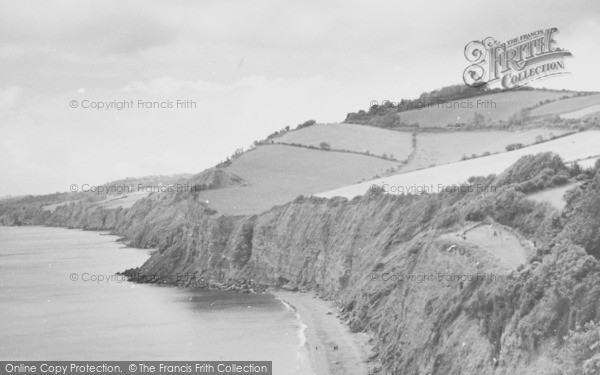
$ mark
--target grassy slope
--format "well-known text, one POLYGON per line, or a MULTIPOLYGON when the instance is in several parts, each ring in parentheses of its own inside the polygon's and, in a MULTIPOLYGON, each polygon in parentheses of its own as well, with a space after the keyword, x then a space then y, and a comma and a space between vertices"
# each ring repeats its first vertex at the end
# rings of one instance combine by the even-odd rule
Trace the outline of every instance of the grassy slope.
MULTIPOLYGON (((396 163, 361 155, 315 150, 279 145, 262 146, 235 159, 225 170, 242 178, 250 185, 211 190, 200 193, 200 197, 219 212, 227 214, 244 214, 259 213, 275 205, 286 203, 299 195, 309 195, 370 179, 396 163)), ((486 151, 494 152, 503 151, 506 145, 517 142, 531 144, 539 134, 547 137, 552 132, 557 135, 564 132, 560 130, 534 129, 521 132, 494 131, 445 133, 424 133, 418 135, 417 152, 414 158, 402 171, 409 171, 433 165, 440 165, 459 161, 462 155, 481 154, 486 151)), ((301 133, 294 138, 295 142, 323 139, 323 135, 331 130, 323 130, 330 125, 316 125, 297 132, 290 132, 281 138, 288 139, 296 133, 301 133)), ((354 125, 350 128, 363 127, 370 136, 377 135, 385 147, 393 147, 392 141, 398 134, 410 140, 410 134, 364 126, 354 125)), ((350 132, 343 132, 342 137, 346 143, 354 139, 350 132)), ((335 147, 334 133, 330 133, 328 140, 335 147)), ((341 125, 333 128, 344 128, 349 125, 341 125)), ((376 147, 368 150, 375 153, 376 147)), ((373 147, 377 146, 373 137, 373 147)))
POLYGON ((456 103, 470 103, 473 108, 447 108, 443 106, 439 107, 435 103, 428 108, 418 109, 403 112, 399 114, 402 122, 409 124, 415 123, 419 123, 421 127, 443 127, 449 124, 460 123, 462 122, 467 123, 471 121, 475 113, 479 113, 485 116, 486 120, 490 119, 493 121, 508 120, 510 116, 516 113, 521 109, 535 105, 547 99, 557 99, 566 94, 558 92, 532 91, 516 91, 512 92, 505 92, 467 99, 456 102, 450 102, 445 104, 456 103), (477 100, 485 101, 489 100, 496 103, 496 108, 477 108, 477 100))
MULTIPOLYGON (((365 156, 304 149, 296 147, 271 145, 263 146, 236 159, 226 170, 243 178, 250 186, 231 187, 202 192, 200 197, 219 212, 227 214, 250 214, 261 212, 275 205, 282 204, 300 195, 309 195, 342 187, 383 174, 384 170, 399 164, 365 156)), ((564 134, 563 130, 535 129, 521 132, 495 131, 478 132, 428 133, 418 134, 417 149, 411 161, 400 170, 404 172, 459 161, 463 155, 502 152, 508 144, 515 143, 532 144, 538 134, 547 138, 551 132, 557 135, 564 134)), ((368 151, 374 154, 392 153, 396 159, 403 159, 411 153, 411 134, 353 124, 321 124, 290 132, 274 140, 276 142, 295 143, 317 146, 322 142, 328 142, 333 149, 345 149, 357 151, 368 151)), ((427 108, 400 113, 403 121, 440 126, 459 121, 470 121, 474 113, 478 112, 493 120, 506 120, 523 108, 535 105, 544 100, 560 98, 565 93, 538 91, 515 91, 482 96, 480 100, 494 100, 497 108, 484 111, 476 108, 478 98, 466 99, 474 103, 474 108, 466 109, 427 108)))
POLYGON ((525 145, 532 145, 539 134, 548 140, 551 133, 558 136, 567 132, 566 130, 541 128, 516 132, 500 131, 482 131, 446 133, 422 133, 417 135, 417 150, 415 156, 411 161, 402 171, 407 171, 454 162, 460 161, 463 155, 468 156, 474 154, 479 156, 486 152, 494 153, 499 152, 504 152, 507 145, 514 143, 521 143, 525 145))
POLYGON ((201 198, 208 201, 210 206, 222 213, 231 214, 242 214, 257 213, 294 199, 299 195, 306 195, 355 183, 364 178, 369 178, 398 163, 373 157, 356 154, 323 151, 279 145, 262 146, 235 159, 226 171, 242 177, 250 185, 211 190, 199 193, 201 198))
POLYGON ((376 155, 389 154, 393 154, 394 158, 398 160, 406 159, 411 152, 412 142, 412 138, 410 133, 400 132, 395 132, 379 128, 350 124, 334 124, 319 124, 288 133, 280 137, 275 139, 275 143, 298 143, 304 145, 310 145, 318 147, 321 142, 329 143, 332 149, 343 149, 361 152, 368 151, 376 155))
POLYGON ((446 250, 450 255, 467 257, 471 255, 469 251, 462 251, 455 250, 473 245, 481 250, 486 251, 501 262, 503 267, 509 270, 516 269, 522 264, 526 264, 528 256, 532 253, 532 247, 530 243, 507 227, 495 223, 491 225, 477 225, 471 228, 463 228, 459 231, 446 234, 440 238, 450 241, 455 248, 447 247, 446 250))
POLYGON ((590 106, 600 104, 600 95, 591 95, 589 96, 585 96, 567 99, 549 103, 533 109, 531 112, 531 116, 540 116, 555 115, 577 111, 590 106))
POLYGON ((350 199, 358 195, 362 195, 373 185, 381 186, 385 183, 394 186, 432 185, 437 189, 438 184, 447 185, 459 184, 465 182, 470 176, 486 176, 493 173, 499 174, 518 160, 521 156, 550 151, 559 154, 566 161, 570 161, 596 154, 600 143, 600 131, 590 131, 565 137, 518 150, 465 161, 406 173, 349 186, 332 191, 328 191, 317 194, 317 196, 329 198, 336 196, 342 196, 350 199))
MULTIPOLYGON (((499 152, 504 152, 507 145, 514 143, 521 143, 527 145, 533 144, 537 136, 542 135, 545 139, 549 139, 551 134, 558 135, 564 134, 568 130, 539 128, 516 132, 504 131, 482 131, 439 133, 417 133, 417 148, 415 156, 411 161, 402 171, 407 171, 454 162, 460 161, 463 155, 469 156, 473 154, 480 155, 486 152, 494 153, 499 152)), ((291 132, 275 140, 275 142, 294 143, 317 146, 323 141, 329 143, 333 149, 345 149, 363 152, 368 151, 375 155, 392 154, 399 160, 404 160, 411 153, 411 133, 394 131, 367 126, 350 124, 319 124, 314 126, 291 132)))

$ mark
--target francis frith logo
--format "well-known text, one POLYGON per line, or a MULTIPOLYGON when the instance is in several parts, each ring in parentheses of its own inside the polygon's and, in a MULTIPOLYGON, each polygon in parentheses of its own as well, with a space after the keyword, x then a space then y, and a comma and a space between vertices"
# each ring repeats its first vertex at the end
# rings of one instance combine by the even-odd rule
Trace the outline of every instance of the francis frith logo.
POLYGON ((538 30, 501 43, 490 36, 480 41, 473 41, 466 46, 464 53, 471 65, 466 68, 463 74, 464 81, 468 86, 499 85, 504 89, 508 89, 526 85, 541 78, 568 73, 565 67, 565 58, 572 56, 570 52, 557 47, 553 37, 558 31, 557 27, 544 30, 538 30))

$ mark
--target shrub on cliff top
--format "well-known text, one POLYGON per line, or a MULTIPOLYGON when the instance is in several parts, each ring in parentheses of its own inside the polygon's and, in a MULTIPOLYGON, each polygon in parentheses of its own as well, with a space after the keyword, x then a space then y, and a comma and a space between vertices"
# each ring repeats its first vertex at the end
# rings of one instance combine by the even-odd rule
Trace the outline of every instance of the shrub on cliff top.
POLYGON ((569 171, 560 157, 556 154, 550 152, 540 153, 541 154, 523 156, 500 176, 497 181, 499 185, 506 185, 514 183, 521 183, 538 177, 543 178, 543 176, 553 176, 563 172, 565 175, 569 175, 569 171))

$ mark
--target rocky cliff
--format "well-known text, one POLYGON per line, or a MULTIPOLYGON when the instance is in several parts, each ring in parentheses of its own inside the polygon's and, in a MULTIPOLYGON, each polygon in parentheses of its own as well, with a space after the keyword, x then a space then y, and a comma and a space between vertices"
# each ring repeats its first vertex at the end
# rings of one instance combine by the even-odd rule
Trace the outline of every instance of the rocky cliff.
POLYGON ((373 194, 355 200, 303 198, 253 217, 207 217, 184 224, 138 272, 147 275, 195 274, 205 279, 221 281, 229 279, 252 279, 255 283, 315 291, 338 301, 352 330, 368 330, 375 335, 382 362, 388 374, 483 374, 548 373, 552 369, 565 369, 552 352, 566 345, 568 335, 582 329, 586 322, 598 320, 599 265, 597 261, 567 239, 554 243, 553 230, 558 230, 555 213, 550 207, 525 204, 523 196, 513 196, 506 191, 510 198, 490 197, 488 204, 492 206, 503 199, 527 207, 511 216, 501 211, 481 219, 509 231, 510 225, 541 244, 531 261, 515 271, 506 266, 484 249, 473 245, 447 252, 454 242, 451 233, 473 224, 464 218, 487 203, 472 204, 473 196, 397 197, 373 194))
POLYGON ((595 241, 600 217, 588 200, 600 193, 600 175, 571 195, 567 209, 562 214, 547 205, 530 201, 514 187, 551 169, 557 174, 566 167, 542 156, 526 173, 508 171, 505 176, 474 179, 470 184, 497 185, 497 191, 482 194, 463 189, 434 195, 394 196, 374 192, 353 200, 298 197, 295 201, 254 216, 223 216, 212 210, 194 194, 154 194, 126 210, 87 210, 84 206, 72 205, 51 213, 12 210, 2 216, 3 223, 45 224, 111 230, 129 240, 133 246, 160 248, 144 265, 129 274, 149 276, 166 275, 168 280, 175 280, 177 275, 190 275, 217 283, 238 280, 255 284, 314 291, 337 301, 343 317, 354 331, 366 330, 372 333, 386 374, 594 374, 600 371, 600 330, 594 325, 600 318, 600 264, 582 246, 595 241), (499 234, 515 241, 506 251, 522 251, 527 260, 517 268, 506 263, 489 246, 499 234), (588 223, 582 235, 578 221, 588 223))

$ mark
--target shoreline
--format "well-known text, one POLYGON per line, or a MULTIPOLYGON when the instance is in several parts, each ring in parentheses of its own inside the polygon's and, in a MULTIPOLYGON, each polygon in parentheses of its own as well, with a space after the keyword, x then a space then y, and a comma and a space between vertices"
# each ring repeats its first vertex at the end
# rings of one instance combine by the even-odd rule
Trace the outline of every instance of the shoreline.
POLYGON ((366 375, 372 373, 378 361, 368 361, 373 352, 373 347, 369 342, 370 336, 365 332, 352 333, 347 325, 336 316, 337 308, 331 301, 321 300, 311 293, 295 292, 276 290, 267 290, 290 309, 296 313, 300 320, 304 337, 301 350, 305 350, 312 370, 309 374, 320 375, 366 375))
MULTIPOLYGON (((376 368, 380 368, 378 359, 373 360, 374 354, 373 346, 370 342, 371 336, 364 332, 351 332, 348 325, 338 317, 338 307, 332 301, 320 298, 312 292, 291 291, 276 289, 245 282, 241 283, 213 283, 203 279, 199 280, 202 285, 198 285, 193 282, 174 282, 170 280, 159 280, 139 272, 140 267, 127 269, 115 274, 126 275, 129 282, 144 284, 151 284, 157 286, 169 286, 186 289, 195 287, 240 293, 270 294, 284 304, 288 309, 296 314, 300 326, 298 337, 301 342, 298 360, 298 375, 365 375, 377 373, 376 368)), ((44 225, 27 225, 23 227, 33 227, 65 229, 73 229, 85 232, 97 232, 100 236, 113 237, 116 244, 123 243, 125 238, 106 230, 87 230, 80 228, 57 227, 44 225)), ((134 246, 125 246, 132 249, 148 250, 134 246)))

